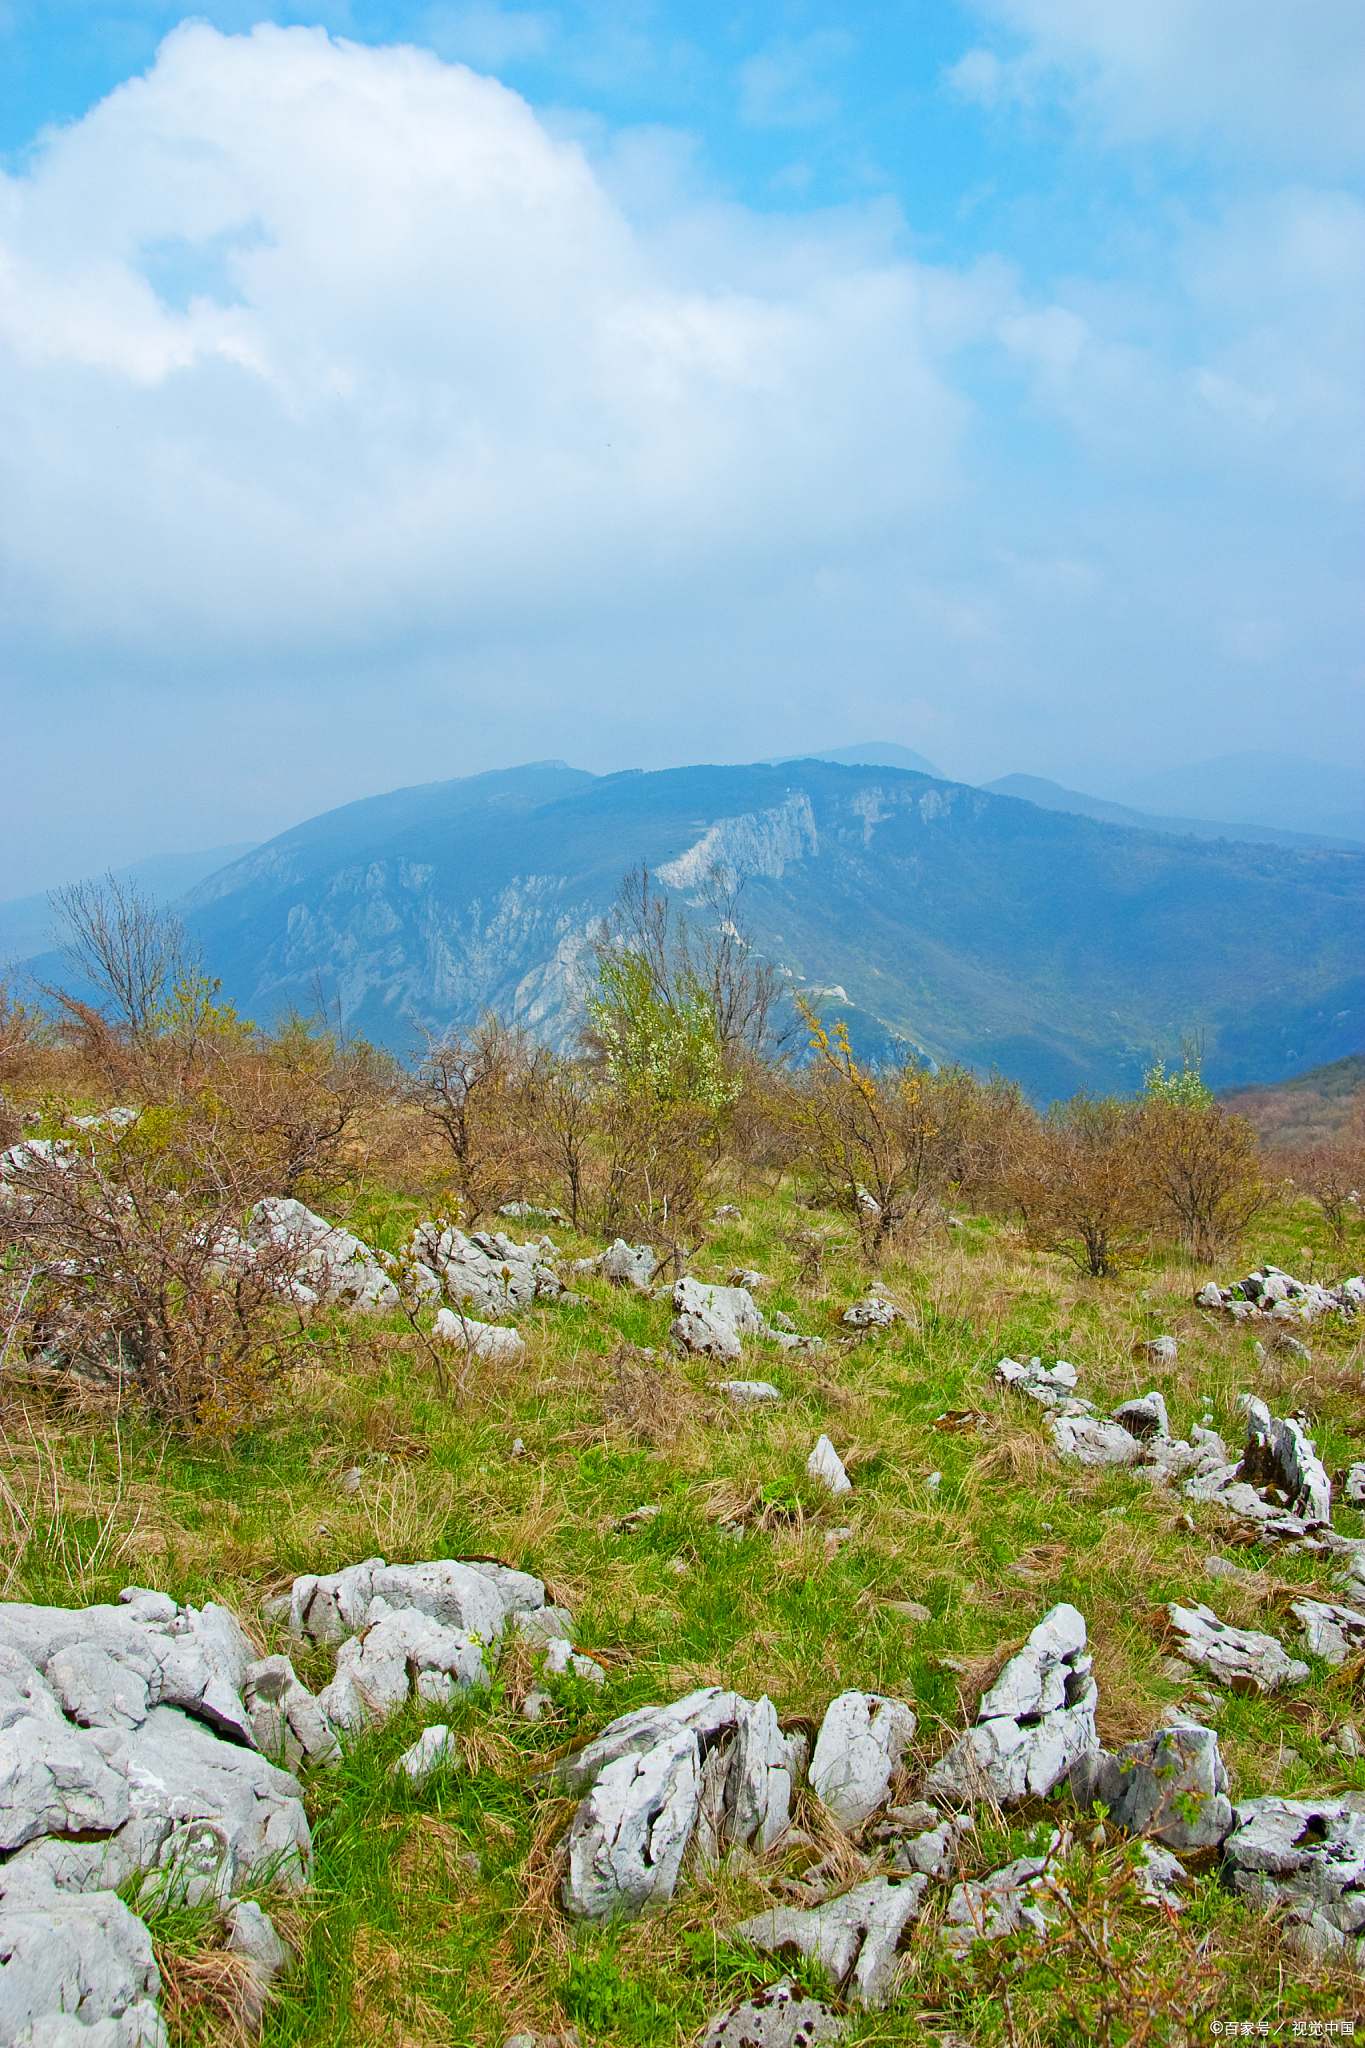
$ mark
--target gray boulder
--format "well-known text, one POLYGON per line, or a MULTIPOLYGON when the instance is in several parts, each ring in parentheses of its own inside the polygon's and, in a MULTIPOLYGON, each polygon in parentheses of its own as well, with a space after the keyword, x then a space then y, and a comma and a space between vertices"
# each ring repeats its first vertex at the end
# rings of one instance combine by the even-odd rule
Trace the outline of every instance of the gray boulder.
POLYGON ((918 1917, 928 1878, 918 1876, 880 1876, 814 1908, 778 1907, 755 1916, 732 1929, 731 1937, 749 1941, 761 1950, 778 1955, 791 1948, 822 1967, 849 2002, 872 2008, 885 2007, 892 1993, 897 1946, 907 1925, 918 1917))
POLYGON ((810 1478, 824 1485, 833 1496, 839 1497, 852 1491, 852 1483, 829 1437, 821 1434, 807 1461, 807 1473, 810 1478))
POLYGON ((1309 1956, 1319 1956, 1355 1944, 1365 1927, 1365 1815, 1356 1812, 1348 1799, 1288 1799, 1272 1796, 1237 1804, 1234 1830, 1223 1845, 1223 1869, 1236 1892, 1265 1909, 1277 1908, 1298 1936, 1296 1944, 1309 1956))
POLYGON ((1007 1663, 995 1685, 982 1698, 976 1723, 933 1768, 925 1788, 927 1795, 966 1804, 987 1793, 1005 1805, 1045 1795, 1067 1775, 1076 1760, 1097 1746, 1094 1717, 1098 1696, 1086 1647, 1086 1621, 1074 1607, 1061 1602, 1033 1630, 1023 1650, 1007 1663))
POLYGON ((779 1403, 783 1398, 779 1389, 767 1382, 751 1380, 730 1380, 717 1383, 716 1391, 740 1405, 779 1403))
POLYGON ((419 1226, 411 1239, 410 1256, 437 1276, 450 1302, 467 1305, 478 1314, 504 1315, 527 1309, 538 1299, 554 1299, 563 1291, 562 1284, 546 1257, 549 1242, 517 1244, 504 1233, 475 1232, 467 1235, 452 1227, 441 1229, 431 1222, 419 1226))
POLYGON ((952 1891, 939 1934, 943 1944, 956 1959, 963 1960, 977 1940, 994 1941, 1027 1930, 1040 1939, 1046 1937, 1048 1924, 1038 1897, 1052 1850, 1058 1846, 1061 1838, 1054 1832, 1048 1856, 1020 1858, 978 1881, 960 1882, 952 1891))
POLYGON ((449 1627, 422 1610, 387 1611, 360 1636, 345 1640, 338 1653, 335 1677, 318 1697, 318 1707, 334 1727, 353 1731, 384 1720, 414 1696, 430 1703, 448 1703, 458 1692, 492 1685, 481 1641, 461 1628, 449 1627))
POLYGON ((1078 1380, 1077 1369, 1067 1361, 1059 1360, 1051 1368, 1044 1368, 1041 1356, 1022 1362, 1006 1357, 1000 1360, 995 1369, 995 1376, 999 1381, 1042 1406, 1053 1407, 1069 1402, 1074 1395, 1078 1380))
POLYGON ((727 1360, 737 1360, 742 1354, 741 1338, 764 1334, 763 1317, 746 1289, 707 1285, 685 1275, 675 1286, 671 1295, 676 1314, 669 1331, 674 1342, 685 1352, 727 1360))
POLYGON ((732 1732, 746 1703, 741 1696, 718 1687, 706 1687, 669 1704, 645 1706, 618 1717, 594 1740, 558 1762, 553 1771, 555 1782, 571 1795, 580 1796, 590 1790, 606 1767, 624 1756, 641 1754, 669 1740, 681 1730, 696 1734, 701 1752, 709 1751, 722 1736, 732 1732))
POLYGON ((855 1302, 843 1315, 842 1320, 845 1324, 857 1329, 889 1329, 898 1321, 905 1320, 902 1311, 890 1300, 876 1296, 869 1296, 855 1302))
POLYGON ((270 1919, 255 1902, 243 1900, 236 1903, 228 1912, 225 1947, 228 1953, 241 1957, 246 1965, 246 1976, 240 1992, 240 2014, 249 2026, 257 2030, 262 2023, 274 1982, 288 1968, 289 1956, 270 1919))
POLYGON ((1132 1436, 1143 1441, 1157 1437, 1169 1438, 1170 1434, 1168 1415, 1164 1398, 1158 1390, 1151 1390, 1145 1395, 1127 1400, 1112 1412, 1112 1419, 1119 1424, 1132 1436))
POLYGON ((420 1787, 441 1768, 458 1769, 461 1759, 453 1732, 448 1726, 435 1725, 426 1728, 416 1742, 399 1757, 394 1767, 395 1774, 402 1774, 415 1786, 420 1787))
POLYGON ((664 1905, 672 1896, 697 1816, 700 1763, 696 1733, 689 1727, 675 1727, 658 1744, 642 1753, 624 1754, 605 1766, 576 1812, 569 1834, 567 1871, 562 1888, 563 1905, 572 1918, 603 1922, 664 1905))
POLYGON ((1290 1658, 1275 1638, 1258 1632, 1241 1630, 1221 1622, 1213 1611, 1200 1602, 1188 1608, 1172 1602, 1166 1611, 1178 1639, 1177 1653, 1190 1663, 1207 1670, 1214 1679, 1239 1693, 1269 1693, 1300 1682, 1308 1676, 1308 1665, 1290 1658))
POLYGON ((0 1905, 0 2043, 79 2043, 82 2048, 102 2042, 102 2048, 165 2048, 166 2031, 153 2002, 160 1993, 160 1978, 147 1928, 113 1892, 103 1891, 76 1898, 54 1892, 0 1905))
POLYGON ((278 1655, 253 1661, 245 1673, 243 1697, 256 1745, 265 1756, 282 1761, 291 1771, 302 1765, 335 1764, 341 1759, 336 1735, 314 1696, 299 1681, 289 1658, 278 1655))
POLYGON ((446 1559, 405 1566, 387 1566, 383 1558, 374 1558, 322 1578, 308 1574, 295 1580, 291 1595, 289 1626, 292 1635, 314 1642, 339 1642, 392 1613, 412 1611, 490 1643, 501 1639, 509 1611, 531 1611, 544 1604, 543 1582, 504 1567, 446 1559))
POLYGON ((708 2022, 700 2048, 819 2048, 819 2044, 842 2040, 849 2025, 821 2002, 798 1993, 790 1979, 784 1978, 735 2004, 708 2022))
POLYGON ((1228 1780, 1215 1731, 1196 1725, 1178 1725, 1161 1729, 1143 1741, 1126 1746, 1114 1756, 1098 1750, 1079 1760, 1070 1775, 1070 1788, 1080 1807, 1089 1809, 1097 1798, 1106 1806, 1112 1819, 1130 1834, 1148 1836, 1174 1850, 1188 1853, 1217 1846, 1233 1827, 1233 1809, 1227 1796, 1228 1780))
POLYGON ((729 1751, 725 1786, 723 1835, 728 1842, 766 1854, 781 1838, 790 1826, 791 1795, 806 1765, 808 1746, 804 1735, 783 1735, 773 1703, 764 1695, 756 1703, 741 1702, 729 1751))
POLYGON ((899 1700, 850 1689, 832 1701, 823 1719, 810 1765, 810 1780, 813 1791, 839 1827, 846 1832, 854 1832, 885 1802, 893 1775, 915 1734, 916 1722, 913 1712, 899 1700))
POLYGON ((293 1296, 328 1303, 343 1302, 356 1309, 367 1310, 398 1307, 399 1292, 369 1246, 345 1229, 331 1225, 296 1199, 269 1196, 255 1205, 248 1220, 245 1244, 248 1257, 252 1253, 285 1254, 292 1279, 286 1283, 293 1296))
POLYGON ((631 1246, 619 1237, 610 1248, 595 1261, 584 1263, 594 1264, 606 1279, 618 1286, 627 1285, 642 1291, 649 1290, 659 1263, 654 1247, 644 1244, 631 1246))
POLYGON ((1061 1456, 1087 1466, 1124 1466, 1134 1464, 1141 1455, 1142 1447, 1137 1438, 1118 1422, 1085 1415, 1058 1415, 1049 1424, 1054 1443, 1061 1456))
POLYGON ((1333 1665, 1340 1665, 1365 1644, 1365 1614, 1347 1606, 1305 1598, 1291 1603, 1291 1611, 1304 1628, 1308 1650, 1333 1665))

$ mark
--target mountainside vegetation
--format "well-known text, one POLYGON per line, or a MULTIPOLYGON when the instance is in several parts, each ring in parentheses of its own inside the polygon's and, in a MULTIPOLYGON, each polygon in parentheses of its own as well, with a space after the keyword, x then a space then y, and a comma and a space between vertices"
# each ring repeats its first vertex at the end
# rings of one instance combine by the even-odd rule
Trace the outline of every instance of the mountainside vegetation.
POLYGON ((1268 1080, 1357 1051, 1365 1023, 1365 982, 1358 942, 1365 896, 1365 854, 1183 839, 1129 830, 896 769, 806 761, 775 766, 705 767, 594 778, 552 762, 394 794, 313 819, 211 878, 188 899, 184 916, 242 1012, 268 1018, 282 1007, 339 1006, 347 1029, 408 1056, 423 1029, 470 1028, 486 1008, 562 1047, 572 1035, 594 942, 623 872, 642 863, 668 890, 693 896, 717 865, 740 882, 754 943, 820 1009, 845 1015, 859 1056, 885 1058, 909 1044, 934 1061, 1002 1072, 1042 1102, 1087 1088, 1132 1090, 1151 1061, 1202 1033, 1206 1077, 1217 1087, 1268 1080))

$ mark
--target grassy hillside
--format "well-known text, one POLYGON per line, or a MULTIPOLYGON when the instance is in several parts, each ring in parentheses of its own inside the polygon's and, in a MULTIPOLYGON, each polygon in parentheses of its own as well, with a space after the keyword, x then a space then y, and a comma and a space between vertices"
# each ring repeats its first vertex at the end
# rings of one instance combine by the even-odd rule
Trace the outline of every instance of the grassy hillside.
MULTIPOLYGON (((667 1913, 608 1934, 572 1932, 556 1905, 557 1849, 572 1808, 535 1782, 548 1760, 627 1708, 713 1682, 771 1696, 784 1719, 817 1720, 832 1695, 852 1685, 903 1696, 920 1719, 900 1794, 908 1797, 1005 1657, 1058 1599, 1087 1615, 1100 1687, 1099 1730, 1110 1745, 1146 1732, 1189 1688, 1165 1663, 1161 1602, 1203 1597, 1225 1618, 1293 1638, 1284 1600, 1331 1583, 1314 1555, 1236 1551, 1243 1577, 1210 1579, 1203 1566, 1236 1539, 1215 1508, 1195 1508, 1137 1476, 1061 1465, 1035 1411, 991 1381, 1000 1354, 1069 1357, 1088 1396, 1106 1406, 1153 1380, 1129 1355, 1135 1338, 1176 1334, 1179 1362, 1157 1375, 1178 1432, 1208 1413, 1236 1441, 1244 1392, 1307 1415, 1331 1470, 1358 1454, 1360 1331, 1316 1328, 1312 1361, 1255 1357, 1251 1337, 1191 1306, 1203 1274, 1176 1260, 1113 1283, 1086 1282, 983 1219, 888 1262, 881 1276, 907 1317, 895 1332, 851 1342, 840 1313, 866 1285, 846 1222, 720 1175, 712 1193, 738 1197, 744 1220, 716 1227, 695 1270, 723 1277, 741 1263, 771 1276, 762 1297, 827 1342, 811 1359, 756 1346, 748 1366, 781 1386, 780 1407, 742 1412, 715 1396, 704 1364, 675 1362, 666 1348, 668 1305, 584 1280, 577 1305, 547 1305, 522 1320, 529 1357, 515 1369, 476 1365, 446 1402, 411 1331, 394 1319, 336 1319, 254 1429, 225 1453, 196 1452, 33 1372, 7 1372, 0 1472, 13 1541, 5 1596, 70 1603, 114 1596, 129 1581, 233 1605, 262 1649, 287 1647, 261 1606, 297 1572, 335 1569, 363 1557, 494 1556, 543 1575, 610 1676, 605 1692, 553 1680, 554 1709, 534 1726, 518 1713, 529 1672, 509 1656, 492 1695, 439 1715, 457 1727, 462 1767, 415 1793, 389 1775, 424 1718, 410 1709, 308 1783, 317 1879, 304 1898, 264 1896, 302 1958, 266 2024, 266 2048, 497 2047, 514 2031, 577 2029, 596 2048, 693 2043, 707 2014, 778 1967, 726 1938, 736 1920, 775 1899, 815 1852, 795 1846, 713 1877, 689 1873, 667 1913), (854 1476, 853 1495, 835 1503, 805 1476, 806 1453, 824 1430, 854 1476), (795 1233, 827 1232, 824 1279, 801 1282, 795 1233)), ((1151 2042, 1204 2041, 1220 2026, 1365 2017, 1359 1979, 1287 1955, 1272 1927, 1195 1863, 1180 1925, 1129 1901, 1112 1925, 1157 1986, 1151 2042)), ((990 1974, 948 1965, 928 1927, 915 1933, 888 2013, 852 2020, 856 2042, 1072 2045, 1106 1978, 1091 1958, 1017 1979, 1008 2018, 990 1974)), ((1309 1683, 1271 1702, 1221 1693, 1212 1712, 1237 1794, 1365 1789, 1365 1763, 1347 1761, 1329 1739, 1359 1712, 1357 1673, 1314 1664, 1309 1683)), ((175 2048, 235 2041, 216 1999, 210 1914, 165 1914, 155 1925, 175 2048)), ((1065 1800, 981 1820, 967 1867, 989 1869, 1022 1850, 1038 1825, 1078 1820, 1065 1800)), ((1326 1256, 1307 1210, 1280 1210, 1246 1250, 1296 1269, 1326 1256)), ((412 1211, 376 1186, 351 1216, 371 1237, 396 1245, 412 1211)), ((849 1877, 881 1854, 871 1837, 842 1848, 849 1877)), ((329 1650, 298 1661, 313 1686, 331 1674, 329 1650)), ((1121 1869, 1120 1843, 1099 1851, 1099 1880, 1121 1869)), ((798 1816, 827 1845, 815 1808, 798 1816)))

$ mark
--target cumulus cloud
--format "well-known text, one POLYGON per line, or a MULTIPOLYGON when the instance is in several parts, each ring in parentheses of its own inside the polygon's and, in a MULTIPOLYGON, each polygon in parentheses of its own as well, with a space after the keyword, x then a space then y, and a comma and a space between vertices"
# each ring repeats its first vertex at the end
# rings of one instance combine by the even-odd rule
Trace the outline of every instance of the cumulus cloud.
MULTIPOLYGON (((771 217, 716 198, 676 135, 638 129, 589 154, 497 81, 413 48, 376 49, 270 26, 236 37, 188 24, 133 78, 0 182, 0 483, 10 734, 22 756, 61 767, 69 870, 260 832, 378 787, 556 753, 597 768, 784 752, 882 731, 967 774, 1026 768, 1083 784, 1091 761, 1169 717, 1191 721, 1187 751, 1220 751, 1218 724, 1247 673, 1273 715, 1292 670, 1324 715, 1344 704, 1351 575, 1341 550, 1358 410, 1353 295, 1365 241, 1355 201, 1304 185, 1159 224, 1163 255, 1143 283, 1029 282, 1000 254, 961 267, 916 256, 894 203, 771 217)), ((6 806, 13 890, 50 881, 53 807, 42 776, 28 776, 6 806)), ((453 9, 450 37, 549 34, 540 15, 453 9)), ((800 65, 766 104, 799 110, 800 65)))
POLYGON ((522 100, 493 81, 411 49, 376 50, 331 41, 319 30, 261 28, 242 38, 191 25, 168 38, 150 75, 123 86, 79 124, 48 139, 29 173, 6 184, 5 338, 30 422, 22 520, 8 537, 21 610, 64 614, 64 631, 153 651, 176 613, 229 653, 292 635, 312 645, 390 631, 393 619, 457 628, 517 607, 568 603, 791 548, 850 545, 942 495, 965 409, 938 372, 925 334, 932 278, 819 233, 770 262, 767 280, 677 283, 608 197, 575 144, 553 141, 522 100))

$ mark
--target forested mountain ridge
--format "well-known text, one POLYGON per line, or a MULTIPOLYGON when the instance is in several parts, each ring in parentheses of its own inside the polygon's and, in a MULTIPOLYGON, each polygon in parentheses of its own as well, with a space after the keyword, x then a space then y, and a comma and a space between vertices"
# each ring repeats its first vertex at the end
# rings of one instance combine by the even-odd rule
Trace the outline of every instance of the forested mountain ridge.
POLYGON ((903 770, 807 760, 591 776, 552 762, 391 793, 308 820, 210 878, 186 899, 185 914, 209 961, 243 1009, 265 1018, 287 1003, 339 1002, 348 1027, 405 1050, 419 1033, 497 1008, 551 1039, 572 1032, 585 956, 626 870, 643 861, 664 886, 687 895, 717 862, 746 879, 745 908, 756 941, 804 985, 828 991, 869 1049, 895 1034, 940 1060, 999 1067, 1040 1097, 1135 1084, 1145 1063, 1192 1030, 1204 1033, 1208 1077, 1218 1085, 1275 1078, 1358 1049, 1365 1032, 1365 979, 1359 959, 1365 854, 1195 840, 1126 829, 903 770))

